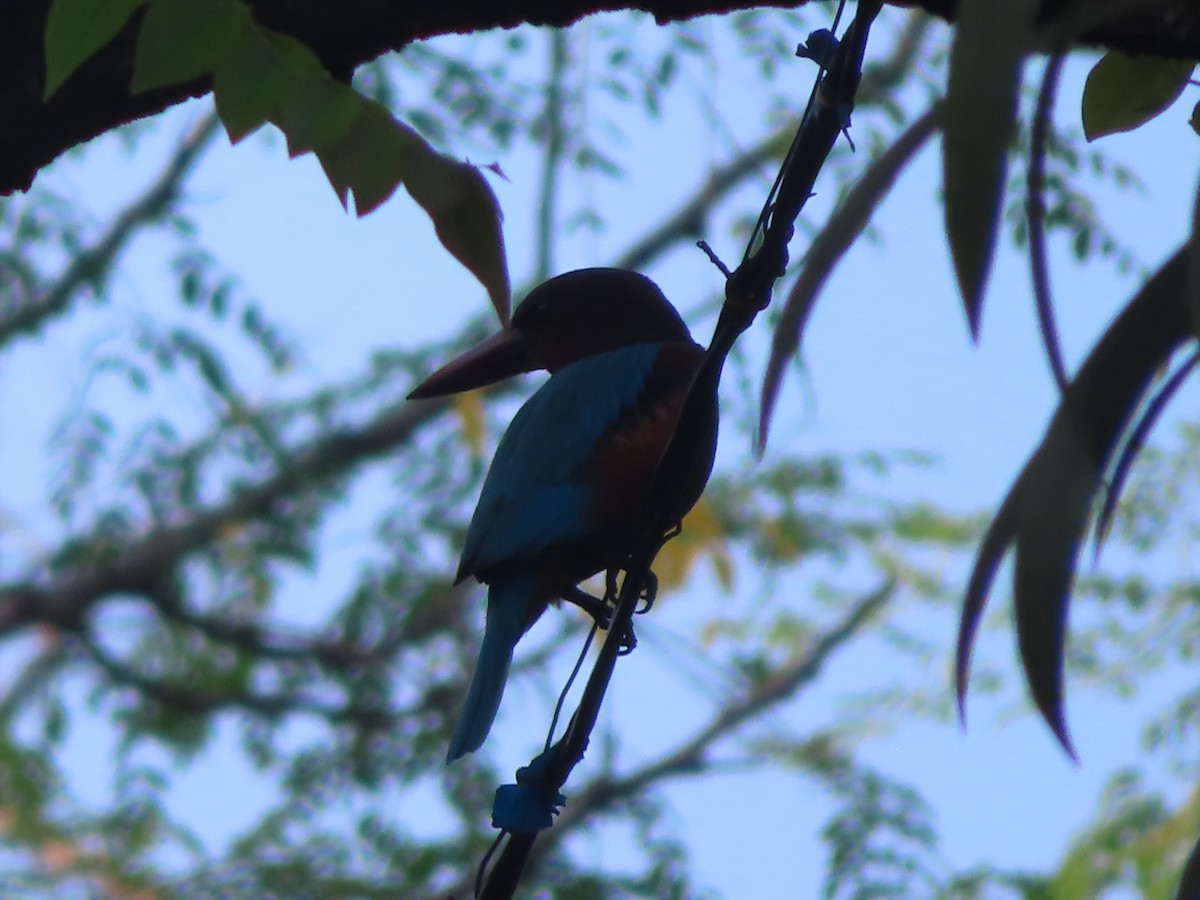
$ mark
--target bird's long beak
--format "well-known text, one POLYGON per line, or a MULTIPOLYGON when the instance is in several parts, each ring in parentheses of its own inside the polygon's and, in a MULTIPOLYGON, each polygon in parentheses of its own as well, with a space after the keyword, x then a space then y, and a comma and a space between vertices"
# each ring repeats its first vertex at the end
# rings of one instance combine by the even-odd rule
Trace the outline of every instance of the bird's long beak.
POLYGON ((517 374, 532 371, 538 367, 531 357, 528 341, 521 332, 506 328, 466 351, 436 371, 420 384, 408 395, 408 399, 426 399, 465 391, 492 384, 517 374))

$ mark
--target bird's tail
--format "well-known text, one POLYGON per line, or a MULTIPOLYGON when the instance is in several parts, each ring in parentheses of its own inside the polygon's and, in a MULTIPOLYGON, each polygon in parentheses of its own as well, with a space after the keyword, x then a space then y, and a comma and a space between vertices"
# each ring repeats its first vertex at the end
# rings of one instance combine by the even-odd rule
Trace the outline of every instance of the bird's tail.
POLYGON ((479 748, 487 736, 498 710, 508 675, 515 645, 524 632, 527 620, 527 604, 534 585, 532 573, 522 573, 517 577, 496 577, 490 586, 487 604, 487 619, 483 641, 463 706, 447 753, 447 764, 479 748))

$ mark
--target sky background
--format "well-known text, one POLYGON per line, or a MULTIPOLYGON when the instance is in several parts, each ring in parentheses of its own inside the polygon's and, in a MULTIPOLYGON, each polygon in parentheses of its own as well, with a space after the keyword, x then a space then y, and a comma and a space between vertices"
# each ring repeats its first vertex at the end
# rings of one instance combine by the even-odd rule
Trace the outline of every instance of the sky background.
MULTIPOLYGON (((875 220, 880 240, 856 244, 826 288, 806 338, 804 378, 791 369, 765 461, 829 451, 919 449, 941 458, 932 470, 906 473, 880 487, 889 497, 927 499, 957 512, 994 508, 1040 437, 1056 400, 1036 328, 1025 260, 1005 243, 998 254, 978 345, 971 342, 950 267, 939 205, 940 157, 936 144, 926 148, 902 178, 875 220)), ((370 350, 450 336, 467 315, 486 308, 482 289, 438 246, 426 219, 403 194, 361 221, 343 213, 311 156, 288 162, 281 139, 258 135, 231 149, 223 136, 201 164, 188 193, 203 243, 287 328, 304 351, 295 373, 260 384, 264 399, 353 373, 370 350)), ((1029 717, 1000 725, 997 702, 972 701, 967 732, 920 722, 866 745, 866 759, 918 786, 936 811, 944 855, 956 868, 983 862, 1044 869, 1060 857, 1073 831, 1093 817, 1100 787, 1114 768, 1139 760, 1139 726, 1147 710, 1185 682, 1178 671, 1153 682, 1135 706, 1068 690, 1068 713, 1082 764, 1069 762, 1043 726, 1029 717)), ((0 463, 23 476, 6 490, 5 515, 36 548, 50 546, 56 532, 43 489, 55 462, 44 450, 53 423, 84 377, 81 361, 97 351, 99 334, 118 340, 139 318, 170 306, 174 284, 161 263, 170 243, 154 236, 140 240, 120 267, 112 306, 87 311, 7 356, 0 370, 0 463)), ((815 896, 825 855, 816 835, 830 808, 810 783, 798 778, 734 773, 671 789, 672 822, 694 850, 700 882, 731 898, 815 896)), ((564 207, 602 191, 608 229, 564 239, 557 270, 611 262, 647 223, 672 210, 730 150, 707 126, 702 109, 677 95, 657 122, 630 127, 621 153, 630 170, 623 180, 566 176, 564 207)), ((682 645, 694 624, 750 587, 751 575, 728 597, 704 573, 689 590, 661 605, 642 626, 643 648, 622 663, 604 715, 637 722, 624 730, 629 764, 663 750, 700 722, 705 710, 682 645)), ((1149 268, 1163 260, 1187 233, 1200 159, 1200 141, 1187 125, 1194 88, 1166 114, 1136 133, 1104 138, 1104 150, 1133 167, 1146 183, 1142 193, 1101 190, 1095 197, 1101 214, 1149 268)), ((110 136, 41 175, 101 220, 153 175, 173 139, 209 107, 198 100, 163 114, 133 155, 110 136)), ((224 728, 215 750, 181 775, 170 802, 215 846, 252 820, 271 792, 238 761, 234 729, 224 728)), ((1081 269, 1057 243, 1051 256, 1055 296, 1068 366, 1075 367, 1137 283, 1103 261, 1081 269)), ((351 580, 370 537, 369 496, 360 512, 338 516, 320 573, 294 576, 294 621, 319 621, 323 599, 351 580)), ((502 206, 514 284, 521 283, 531 261, 537 158, 525 151, 497 158, 509 181, 492 180, 502 206)), ((879 673, 877 657, 863 650, 840 659, 819 691, 773 715, 773 725, 801 730, 838 714, 837 692, 890 677, 906 684, 929 673, 879 673)), ((720 289, 720 276, 699 252, 683 247, 649 272, 688 317, 698 338, 707 338, 712 322, 694 315, 720 289)), ((762 114, 736 61, 721 60, 695 75, 712 91, 730 132, 751 144, 762 129, 762 114)), ((101 802, 108 773, 97 747, 107 733, 98 725, 77 730, 73 757, 78 796, 101 802)), ((1068 64, 1057 108, 1060 123, 1077 122, 1080 91, 1092 55, 1068 64)), ((607 830, 577 843, 586 858, 620 866, 628 840, 607 830)), ((527 730, 502 712, 497 746, 518 765, 527 757, 527 730)), ((753 466, 748 433, 727 429, 721 436, 721 465, 753 466)), ((754 372, 760 374, 769 335, 765 321, 745 341, 754 372)), ((718 221, 707 239, 728 263, 742 250, 718 221)), ((1174 401, 1172 416, 1194 416, 1200 394, 1194 383, 1174 401)), ((1012 660, 1009 635, 992 635, 985 650, 993 659, 1012 660)), ((534 690, 516 690, 505 708, 545 702, 534 690)), ((434 798, 417 790, 412 801, 428 805, 429 826, 440 827, 434 798)), ((177 402, 203 420, 197 398, 180 395, 177 402)), ((809 64, 797 61, 797 83, 810 83, 809 64)), ((364 490, 386 490, 387 479, 375 477, 364 490)), ((818 182, 817 211, 831 193, 818 182)), ((765 187, 754 182, 744 189, 760 197, 765 187)), ((0 560, 8 575, 18 561, 0 560)))

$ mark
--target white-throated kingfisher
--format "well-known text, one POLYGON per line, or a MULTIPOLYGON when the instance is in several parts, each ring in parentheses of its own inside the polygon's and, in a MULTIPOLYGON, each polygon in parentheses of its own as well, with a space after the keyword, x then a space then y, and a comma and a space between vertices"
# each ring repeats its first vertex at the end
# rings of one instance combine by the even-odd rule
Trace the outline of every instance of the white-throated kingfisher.
MULTIPOLYGON (((518 411, 499 444, 467 533, 455 583, 473 575, 489 585, 486 626, 481 650, 447 756, 448 763, 481 747, 497 713, 516 643, 549 605, 567 598, 602 616, 576 585, 595 574, 624 567, 640 532, 638 518, 704 352, 692 339, 683 320, 650 279, 629 270, 594 267, 554 277, 531 291, 513 315, 511 325, 438 370, 408 396, 426 398, 477 388, 523 372, 546 369, 552 376, 518 411)), ((662 518, 678 522, 697 501, 710 475, 716 443, 717 409, 714 395, 702 438, 687 456, 676 508, 662 518)))

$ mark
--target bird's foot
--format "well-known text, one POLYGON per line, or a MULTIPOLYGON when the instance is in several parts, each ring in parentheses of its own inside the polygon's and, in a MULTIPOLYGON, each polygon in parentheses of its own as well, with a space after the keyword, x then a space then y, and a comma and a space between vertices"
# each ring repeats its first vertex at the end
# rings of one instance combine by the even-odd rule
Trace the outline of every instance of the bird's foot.
MULTIPOLYGON (((608 600, 609 596, 616 597, 615 593, 607 590, 605 599, 598 598, 577 587, 571 587, 564 595, 564 599, 574 604, 589 614, 601 630, 608 630, 611 623, 614 607, 608 600)), ((621 638, 620 655, 626 655, 636 647, 637 641, 631 624, 621 638)), ((608 578, 615 579, 611 574, 608 578)))
POLYGON ((647 569, 645 583, 638 597, 642 605, 635 609, 635 614, 643 614, 649 611, 654 605, 658 591, 658 579, 653 571, 647 569))
MULTIPOLYGON (((635 614, 643 614, 649 611, 654 604, 658 591, 658 578, 652 570, 646 570, 646 579, 638 596, 639 601, 641 605, 634 610, 635 614)), ((606 574, 606 601, 615 606, 618 598, 617 581, 617 569, 610 569, 606 574)), ((626 578, 629 573, 626 569, 626 578)))

